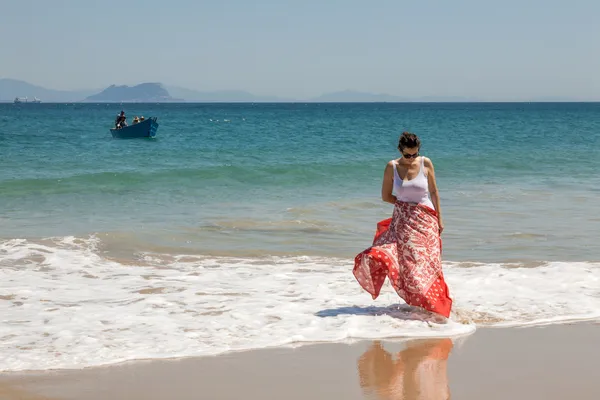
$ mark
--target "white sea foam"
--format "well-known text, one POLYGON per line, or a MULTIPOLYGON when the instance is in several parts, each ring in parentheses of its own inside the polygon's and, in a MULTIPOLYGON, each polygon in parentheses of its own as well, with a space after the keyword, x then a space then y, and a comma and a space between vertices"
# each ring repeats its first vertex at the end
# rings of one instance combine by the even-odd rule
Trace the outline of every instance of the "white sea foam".
POLYGON ((78 368, 135 359, 207 355, 239 350, 321 341, 338 341, 363 338, 456 336, 472 333, 477 325, 507 326, 548 323, 600 317, 600 263, 550 263, 532 268, 511 265, 447 263, 445 273, 454 301, 453 316, 447 324, 402 304, 388 285, 376 302, 359 287, 351 273, 352 260, 309 257, 229 258, 185 256, 145 255, 136 264, 103 257, 96 247, 98 241, 64 238, 54 242, 34 243, 24 240, 0 241, 0 370, 78 368))

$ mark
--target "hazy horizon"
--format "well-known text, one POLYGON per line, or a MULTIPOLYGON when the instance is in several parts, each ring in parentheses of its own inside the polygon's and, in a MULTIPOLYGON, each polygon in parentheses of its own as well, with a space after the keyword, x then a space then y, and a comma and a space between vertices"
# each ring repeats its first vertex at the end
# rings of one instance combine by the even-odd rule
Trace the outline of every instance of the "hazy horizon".
POLYGON ((600 54, 594 50, 600 29, 595 20, 600 4, 587 0, 569 2, 531 0, 526 4, 511 0, 499 4, 483 4, 472 0, 437 5, 381 0, 376 6, 353 0, 332 0, 324 4, 313 1, 258 1, 250 3, 239 0, 197 3, 190 0, 182 0, 166 3, 155 0, 121 2, 114 0, 85 4, 71 0, 48 3, 38 0, 5 3, 0 19, 0 34, 7 39, 0 46, 0 77, 21 80, 53 90, 91 90, 106 88, 112 84, 132 86, 144 82, 155 82, 200 91, 241 90, 257 95, 297 99, 313 98, 328 93, 348 90, 405 97, 462 97, 493 101, 527 100, 534 98, 563 98, 586 101, 600 99, 600 54))

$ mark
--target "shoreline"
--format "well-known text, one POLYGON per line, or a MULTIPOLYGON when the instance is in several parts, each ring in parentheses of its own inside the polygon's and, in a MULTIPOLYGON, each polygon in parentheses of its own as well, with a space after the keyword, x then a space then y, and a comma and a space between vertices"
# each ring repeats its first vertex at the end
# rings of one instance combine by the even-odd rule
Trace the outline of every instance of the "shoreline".
POLYGON ((596 322, 516 328, 479 328, 473 334, 454 339, 376 340, 363 340, 352 343, 322 343, 308 344, 295 348, 273 348, 235 352, 213 356, 141 360, 84 369, 0 373, 0 398, 8 400, 25 399, 29 400, 172 399, 231 399, 243 397, 253 399, 334 399, 392 398, 401 398, 401 393, 435 393, 436 399, 448 393, 454 398, 467 399, 542 398, 551 400, 572 397, 588 399, 600 397, 600 385, 595 368, 595 360, 600 354, 597 344, 600 322, 596 322))

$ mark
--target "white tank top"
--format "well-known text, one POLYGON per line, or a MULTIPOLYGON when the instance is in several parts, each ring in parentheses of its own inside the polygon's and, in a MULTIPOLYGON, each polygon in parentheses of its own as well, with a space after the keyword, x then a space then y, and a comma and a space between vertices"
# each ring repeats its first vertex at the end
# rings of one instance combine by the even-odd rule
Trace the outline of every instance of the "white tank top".
POLYGON ((434 206, 429 196, 428 184, 428 180, 425 174, 424 161, 424 157, 421 155, 420 165, 420 169, 416 177, 410 180, 402 180, 399 175, 397 169, 397 161, 393 161, 394 170, 393 189, 392 193, 400 201, 411 203, 415 203, 424 205, 434 209, 434 206))

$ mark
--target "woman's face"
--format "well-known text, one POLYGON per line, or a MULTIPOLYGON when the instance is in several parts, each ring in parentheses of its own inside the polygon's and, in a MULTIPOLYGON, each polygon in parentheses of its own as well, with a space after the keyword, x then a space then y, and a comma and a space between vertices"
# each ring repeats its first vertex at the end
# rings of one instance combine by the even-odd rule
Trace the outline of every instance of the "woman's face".
POLYGON ((415 148, 404 148, 400 150, 401 153, 403 158, 404 158, 408 161, 418 157, 419 153, 419 148, 417 147, 413 147, 415 148))

